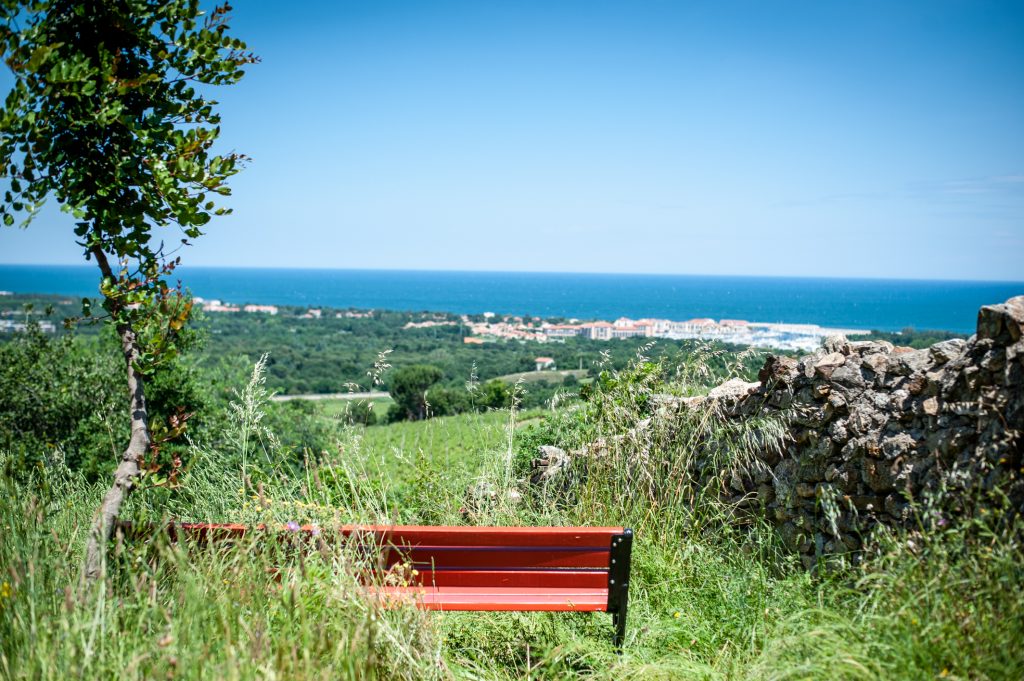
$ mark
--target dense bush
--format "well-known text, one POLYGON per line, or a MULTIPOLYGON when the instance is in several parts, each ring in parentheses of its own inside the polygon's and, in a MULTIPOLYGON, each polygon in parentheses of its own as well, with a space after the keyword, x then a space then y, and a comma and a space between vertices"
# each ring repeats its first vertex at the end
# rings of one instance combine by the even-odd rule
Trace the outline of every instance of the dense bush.
POLYGON ((428 391, 441 380, 443 373, 439 368, 427 365, 411 365, 396 370, 388 379, 387 383, 389 392, 395 403, 395 416, 390 420, 417 420, 427 418, 429 414, 428 391))
POLYGON ((65 460, 70 467, 95 475, 105 463, 116 461, 116 451, 111 443, 123 441, 127 428, 127 420, 119 417, 119 409, 125 402, 120 384, 114 381, 117 369, 115 358, 89 351, 85 344, 70 337, 53 339, 32 326, 28 332, 16 334, 10 342, 0 345, 0 450, 7 450, 31 467, 58 458, 65 460))
MULTIPOLYGON (((33 326, 28 332, 9 334, 6 342, 0 343, 0 449, 21 460, 20 470, 60 461, 90 480, 100 479, 117 465, 128 433, 127 399, 124 393, 124 367, 119 345, 111 333, 52 336, 33 326)), ((186 434, 193 442, 215 444, 224 441, 231 403, 238 399, 232 387, 242 383, 252 366, 243 356, 200 362, 195 347, 165 364, 151 376, 146 397, 155 439, 161 441, 169 430, 168 419, 187 415, 186 434)), ((335 433, 328 420, 321 418, 319 404, 296 401, 267 405, 267 421, 277 435, 279 444, 300 460, 306 451, 319 451, 332 447, 335 433)), ((160 444, 157 464, 166 469, 177 456, 187 465, 188 448, 182 436, 160 444)), ((361 422, 373 423, 372 411, 361 422)))
MULTIPOLYGON (((71 468, 93 479, 116 466, 128 431, 127 400, 124 389, 124 367, 117 341, 109 334, 83 338, 67 335, 55 338, 32 327, 28 332, 15 334, 9 342, 0 344, 0 448, 18 456, 28 467, 60 458, 71 468)), ((160 430, 159 424, 176 413, 195 414, 188 424, 197 435, 214 425, 209 417, 213 399, 207 382, 201 379, 196 368, 180 358, 170 362, 153 379, 148 400, 152 423, 160 430)), ((175 444, 168 444, 163 453, 169 456, 174 450, 175 444)))

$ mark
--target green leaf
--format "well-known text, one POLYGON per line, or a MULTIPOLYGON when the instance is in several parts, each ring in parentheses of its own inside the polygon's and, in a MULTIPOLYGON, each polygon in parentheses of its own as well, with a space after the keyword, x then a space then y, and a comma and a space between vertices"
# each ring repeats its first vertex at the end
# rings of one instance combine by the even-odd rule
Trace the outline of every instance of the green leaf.
POLYGON ((54 46, 45 45, 41 45, 34 50, 26 66, 28 70, 33 72, 37 71, 42 64, 54 50, 54 46))

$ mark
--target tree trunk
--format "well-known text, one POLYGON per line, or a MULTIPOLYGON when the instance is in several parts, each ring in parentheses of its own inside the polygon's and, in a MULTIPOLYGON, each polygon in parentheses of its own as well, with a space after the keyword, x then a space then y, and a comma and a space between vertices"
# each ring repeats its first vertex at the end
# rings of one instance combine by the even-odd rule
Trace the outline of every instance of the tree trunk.
MULTIPOLYGON (((151 441, 144 387, 144 378, 137 368, 140 350, 136 333, 130 323, 124 322, 116 325, 127 367, 128 386, 130 395, 131 435, 128 445, 115 472, 113 484, 104 497, 94 517, 87 541, 83 575, 86 581, 92 582, 103 574, 106 550, 123 501, 131 491, 141 474, 141 462, 149 450, 151 441)), ((95 247, 93 253, 104 276, 113 277, 104 253, 95 247)))

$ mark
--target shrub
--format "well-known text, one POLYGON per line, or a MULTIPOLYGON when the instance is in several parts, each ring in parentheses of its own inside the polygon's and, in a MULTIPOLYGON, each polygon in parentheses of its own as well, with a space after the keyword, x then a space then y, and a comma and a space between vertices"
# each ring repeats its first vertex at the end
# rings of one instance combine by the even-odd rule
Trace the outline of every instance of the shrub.
POLYGON ((427 417, 428 413, 426 392, 442 379, 443 372, 436 367, 427 365, 412 365, 395 370, 389 379, 388 384, 389 391, 395 402, 395 407, 389 414, 389 420, 399 420, 398 417, 410 420, 419 420, 427 417), (391 418, 392 412, 396 418, 391 418))
MULTIPOLYGON (((118 359, 115 340, 109 332, 89 339, 66 335, 54 338, 33 327, 0 345, 0 447, 18 457, 26 467, 38 466, 56 457, 91 480, 112 470, 120 456, 119 446, 127 436, 129 424, 123 409, 123 361, 118 359)), ((183 412, 194 414, 188 425, 193 437, 201 438, 203 432, 216 428, 215 397, 188 358, 179 357, 167 362, 163 370, 152 378, 148 400, 152 423, 158 429, 169 417, 183 412)), ((185 451, 180 443, 164 446, 162 453, 166 457, 185 451)))

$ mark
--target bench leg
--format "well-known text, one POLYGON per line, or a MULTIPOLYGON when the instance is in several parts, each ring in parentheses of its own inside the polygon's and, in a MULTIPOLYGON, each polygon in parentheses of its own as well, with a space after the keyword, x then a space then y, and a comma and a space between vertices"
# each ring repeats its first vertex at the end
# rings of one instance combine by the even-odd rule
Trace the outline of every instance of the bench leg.
POLYGON ((613 644, 620 654, 625 635, 628 607, 628 589, 630 577, 631 561, 631 553, 633 534, 632 529, 625 529, 623 533, 612 537, 610 549, 610 562, 608 592, 608 610, 613 614, 613 644))
POLYGON ((621 654, 621 650, 625 635, 628 609, 628 588, 624 586, 621 593, 617 611, 613 615, 613 625, 614 629, 613 636, 613 645, 615 646, 617 653, 621 654))

